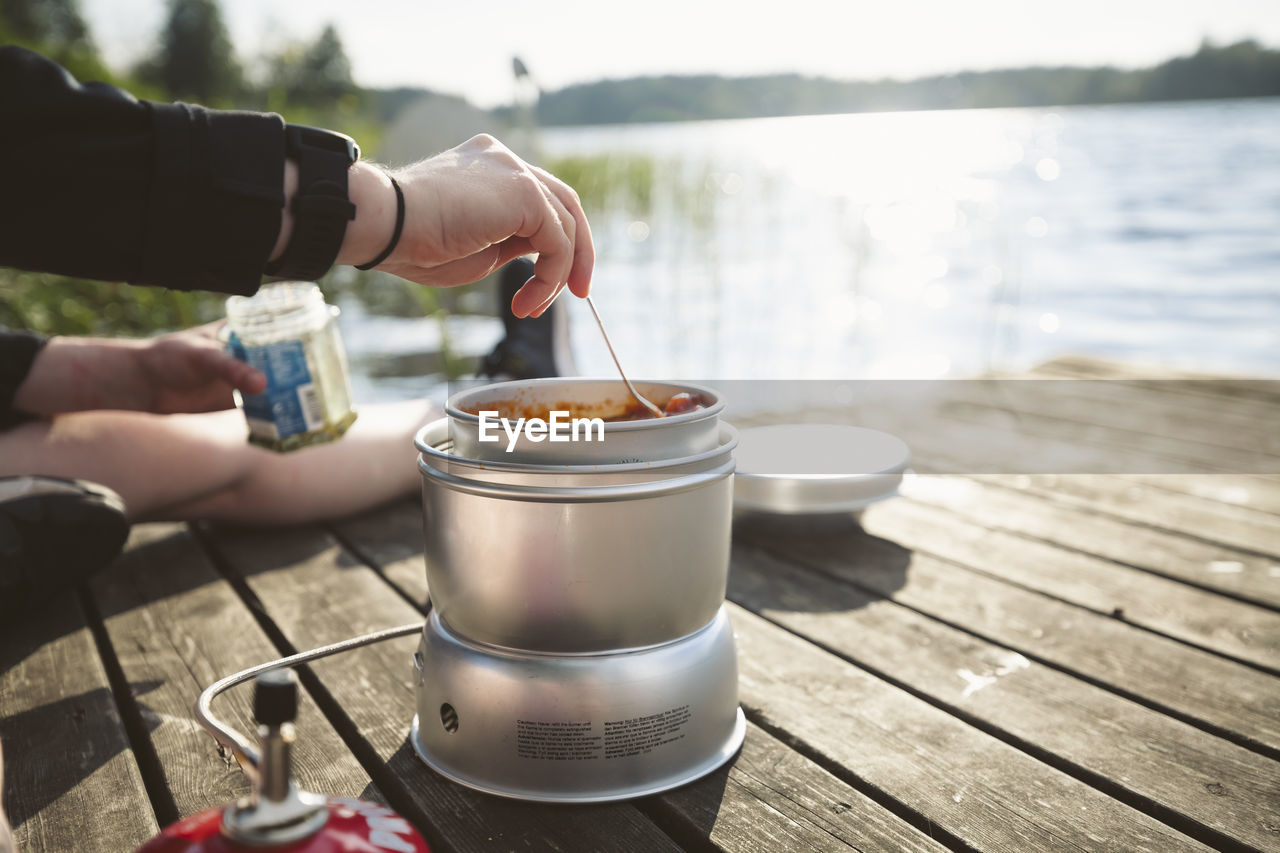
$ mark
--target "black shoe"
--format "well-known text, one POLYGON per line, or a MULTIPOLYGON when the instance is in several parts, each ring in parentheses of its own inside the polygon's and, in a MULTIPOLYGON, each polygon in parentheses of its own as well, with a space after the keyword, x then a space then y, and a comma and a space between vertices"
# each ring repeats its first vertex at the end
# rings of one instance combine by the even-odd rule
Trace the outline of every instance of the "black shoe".
POLYGON ((559 298, 541 317, 520 319, 511 314, 510 305, 513 296, 533 274, 534 264, 526 258, 519 258, 504 266, 500 276, 499 299, 499 314, 503 319, 505 336, 483 360, 480 371, 489 378, 526 379, 572 375, 576 373, 569 344, 567 308, 559 298))
POLYGON ((39 476, 0 477, 0 618, 7 619, 27 607, 63 589, 70 589, 119 555, 130 529, 122 499, 112 490, 91 482, 39 476))

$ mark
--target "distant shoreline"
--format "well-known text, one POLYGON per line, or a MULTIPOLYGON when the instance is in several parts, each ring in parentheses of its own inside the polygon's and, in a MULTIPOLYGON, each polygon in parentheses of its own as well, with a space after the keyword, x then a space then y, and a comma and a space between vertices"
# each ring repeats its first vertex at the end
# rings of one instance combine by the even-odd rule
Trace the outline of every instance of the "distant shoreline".
POLYGON ((546 125, 540 129, 548 131, 599 128, 612 128, 624 125, 645 126, 657 126, 669 124, 693 124, 697 123, 766 121, 772 119, 793 119, 850 116, 871 116, 901 113, 913 113, 1035 109, 1051 110, 1085 108, 1114 108, 1153 107, 1232 102, 1251 103, 1273 100, 1280 104, 1280 94, 1271 95, 1173 99, 1154 101, 1136 101, 1093 103, 1047 104, 982 107, 908 108, 843 112, 802 113, 798 114, 749 116, 721 118, 664 119, 621 123, 617 122, 599 122, 575 124, 546 125))
MULTIPOLYGON (((1249 41, 1220 47, 1205 42, 1196 53, 1143 69, 1123 70, 1110 67, 1037 67, 939 75, 910 80, 844 81, 791 74, 733 78, 715 75, 651 76, 578 84, 542 94, 532 114, 540 126, 596 125, 950 109, 1043 107, 1177 102, 1280 96, 1280 52, 1249 41)), ((515 107, 493 109, 494 114, 511 122, 518 118, 515 107)))

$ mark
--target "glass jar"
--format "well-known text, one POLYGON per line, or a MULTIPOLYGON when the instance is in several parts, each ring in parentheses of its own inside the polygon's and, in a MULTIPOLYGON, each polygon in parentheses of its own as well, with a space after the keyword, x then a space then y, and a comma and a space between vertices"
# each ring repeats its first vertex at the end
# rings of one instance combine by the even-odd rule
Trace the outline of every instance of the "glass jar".
POLYGON ((227 300, 228 352, 264 373, 268 385, 262 394, 238 396, 249 428, 249 442, 283 452, 341 437, 355 420, 346 357, 337 324, 338 307, 327 305, 317 284, 307 282, 279 282, 263 285, 253 297, 232 296, 227 300))

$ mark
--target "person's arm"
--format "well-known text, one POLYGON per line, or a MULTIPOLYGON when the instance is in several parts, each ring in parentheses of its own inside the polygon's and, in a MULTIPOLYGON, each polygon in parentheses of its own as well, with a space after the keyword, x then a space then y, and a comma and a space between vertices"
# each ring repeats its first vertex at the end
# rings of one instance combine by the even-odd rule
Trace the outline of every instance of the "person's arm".
POLYGON ((203 289, 245 294, 254 292, 279 229, 283 203, 284 121, 277 115, 213 110, 182 104, 154 104, 138 100, 118 88, 98 83, 80 84, 57 64, 22 48, 0 46, 0 115, 5 116, 5 133, 0 134, 0 157, 6 165, 3 179, 4 227, 0 229, 0 264, 31 270, 184 289, 203 289))
POLYGON ((216 337, 216 323, 145 340, 56 337, 49 339, 35 357, 25 377, 12 395, 12 409, 29 415, 45 417, 72 412, 102 409, 142 411, 155 413, 202 412, 229 408, 233 405, 232 390, 258 394, 265 388, 265 378, 260 372, 226 353, 216 337))
MULTIPOLYGON (((0 134, 0 155, 8 165, 5 198, 14 227, 0 229, 0 263, 27 269, 180 288, 251 294, 258 286, 263 268, 288 246, 293 224, 289 205, 297 185, 296 168, 285 158, 285 125, 278 115, 205 109, 183 104, 150 104, 103 84, 80 85, 56 64, 21 48, 0 46, 0 112, 18 132, 0 134)), ((396 249, 378 268, 420 283, 443 286, 475 281, 517 256, 538 252, 534 276, 512 302, 517 315, 542 312, 565 285, 582 297, 589 291, 594 255, 589 228, 577 195, 557 178, 524 162, 490 136, 480 135, 460 146, 395 173, 405 196, 405 224, 396 249)), ((396 201, 388 175, 364 161, 349 169, 349 197, 356 207, 336 262, 359 265, 375 258, 390 241, 395 221, 396 201)))

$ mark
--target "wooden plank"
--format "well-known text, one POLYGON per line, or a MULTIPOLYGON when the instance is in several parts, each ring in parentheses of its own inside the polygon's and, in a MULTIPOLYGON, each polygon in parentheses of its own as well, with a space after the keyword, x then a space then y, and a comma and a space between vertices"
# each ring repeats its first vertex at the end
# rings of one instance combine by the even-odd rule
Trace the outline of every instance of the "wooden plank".
POLYGON ((156 819, 116 703, 83 610, 71 590, 21 620, 5 625, 0 652, 0 735, 4 748, 4 805, 14 829, 16 848, 26 851, 102 851, 112 853, 136 848, 158 831, 156 819))
MULTIPOLYGON (((348 716, 364 746, 385 762, 388 778, 376 779, 406 817, 423 831, 431 844, 444 850, 477 851, 499 848, 559 849, 676 850, 676 844, 630 803, 552 810, 484 795, 452 783, 428 769, 416 756, 406 737, 415 709, 411 658, 417 639, 410 637, 352 651, 312 665, 316 676, 348 716)), ((217 530, 213 540, 216 550, 262 602, 267 614, 295 647, 305 649, 376 630, 423 619, 421 613, 406 602, 373 571, 360 563, 317 527, 260 532, 217 530)))
POLYGON ((1104 512, 1123 519, 1206 541, 1252 552, 1280 560, 1280 518, 1223 503, 1152 488, 1114 477, 1080 476, 1032 476, 1028 477, 992 477, 991 482, 1094 512, 1104 512))
POLYGON ((1137 365, 1085 356, 1069 356, 1058 358, 1034 368, 1031 373, 1035 375, 1110 379, 1154 387, 1177 389, 1179 393, 1237 400, 1256 400, 1266 403, 1280 402, 1280 383, 1273 377, 1226 377, 1155 365, 1137 365))
MULTIPOLYGON (((121 671, 132 688, 158 763, 156 771, 171 794, 176 814, 165 816, 172 819, 236 800, 251 789, 237 764, 195 720, 191 709, 202 690, 220 678, 281 656, 227 581, 223 579, 184 524, 136 526, 123 556, 90 585, 121 671)), ((380 793, 305 689, 300 693, 298 725, 301 734, 293 749, 294 778, 301 787, 314 792, 382 801, 380 793)), ((243 685, 215 700, 214 708, 219 717, 252 739, 255 728, 251 713, 252 686, 243 685)))
MULTIPOLYGON (((1246 427, 1231 427, 1218 423, 1201 423, 1197 429, 1176 405, 1147 397, 1147 406, 1134 403, 1145 399, 1141 390, 1128 389, 1119 402, 1107 403, 1086 399, 1072 400, 1065 391, 1055 393, 1045 387, 1044 381, 1012 382, 1007 392, 988 399, 975 394, 974 399, 950 399, 940 414, 957 422, 996 427, 1007 423, 1020 434, 1087 444, 1094 447, 1167 459, 1175 472, 1185 470, 1185 463, 1193 460, 1201 466, 1236 473, 1280 473, 1280 457, 1276 452, 1277 439, 1267 424, 1280 416, 1280 405, 1260 412, 1246 427)), ((1104 383, 1048 383, 1071 388, 1104 383)), ((962 395, 970 383, 959 382, 955 384, 962 395)))
POLYGON ((1280 608, 1280 561, 1177 535, 1173 532, 1132 524, 1111 516, 1088 512, 1084 507, 1045 500, 1041 496, 995 484, 991 478, 911 477, 903 481, 901 492, 914 500, 942 507, 992 530, 1003 530, 1044 540, 1065 549, 1079 550, 1163 576, 1267 606, 1280 608))
POLYGON ((1058 356, 1027 371, 1031 375, 1064 376, 1092 378, 1121 379, 1145 378, 1156 379, 1192 378, 1203 375, 1193 373, 1184 369, 1161 365, 1104 359, 1082 354, 1069 354, 1058 356))
POLYGON ((1163 397, 1184 407, 1209 411, 1217 408, 1229 418, 1241 416, 1257 419, 1259 410, 1264 410, 1280 402, 1280 383, 1273 377, 1226 377, 1103 361, 1075 362, 1064 360, 1042 365, 1018 377, 1090 381, 1099 380, 1121 387, 1128 387, 1149 395, 1163 397))
POLYGON ((1136 400, 1147 400, 1148 409, 1165 411, 1163 417, 1130 405, 1090 404, 1088 400, 1073 401, 1069 392, 1052 392, 1054 386, 1073 388, 1088 386, 1109 387, 1109 382, 1005 382, 888 383, 882 391, 873 383, 855 384, 854 402, 834 407, 821 397, 781 412, 755 412, 752 422, 802 421, 861 424, 898 435, 912 448, 918 469, 933 473, 1160 474, 1224 473, 1239 476, 1280 473, 1280 454, 1271 424, 1280 412, 1280 403, 1258 410, 1245 428, 1217 423, 1222 418, 1210 410, 1199 425, 1187 425, 1175 402, 1139 389, 1130 392, 1136 400))
POLYGON ((1172 714, 1274 756, 1280 754, 1280 681, 1259 671, 1181 643, 937 559, 869 535, 849 518, 793 520, 752 516, 735 525, 734 538, 784 559, 816 567, 863 589, 885 597, 982 638, 1073 673, 1127 697, 1172 714))
POLYGON ((901 437, 911 450, 914 470, 930 474, 1105 474, 1166 473, 1181 474, 1222 473, 1223 466, 1198 459, 1151 452, 1139 445, 1128 449, 1091 441, 1088 428, 1064 430, 1058 435, 1037 435, 1011 419, 996 413, 978 423, 958 419, 936 412, 913 412, 900 405, 877 409, 871 400, 857 406, 842 408, 817 407, 758 415, 751 419, 750 424, 799 422, 862 425, 901 437))
POLYGON ((1055 850, 1110 849, 1165 851, 1209 848, 892 685, 741 608, 730 605, 739 646, 741 699, 764 724, 853 774, 878 792, 903 804, 929 822, 936 837, 953 847, 963 845, 981 850, 1055 850))
POLYGON ((1280 515, 1280 477, 1263 475, 1254 476, 1204 475, 1129 475, 1129 479, 1157 488, 1247 508, 1272 515, 1280 515))
POLYGON ((999 530, 994 530, 939 508, 908 500, 893 500, 869 508, 860 521, 864 530, 908 548, 942 558, 1097 612, 1129 622, 1275 672, 1280 672, 1280 613, 1085 554, 999 530))
POLYGON ((411 500, 394 503, 360 515, 334 522, 329 526, 342 543, 373 565, 412 601, 423 608, 429 603, 429 593, 426 582, 422 507, 421 500, 416 497, 411 500))
MULTIPOLYGON (((914 469, 919 472, 969 475, 1051 473, 1107 473, 1183 494, 1196 495, 1276 515, 1280 514, 1280 475, 1223 473, 1221 467, 1185 459, 1151 455, 1140 444, 1128 450, 1090 446, 1069 436, 1050 439, 1037 438, 1007 425, 1000 430, 952 420, 944 429, 927 411, 913 421, 900 417, 901 405, 884 408, 870 400, 841 409, 808 404, 797 410, 757 412, 733 419, 739 427, 798 422, 855 424, 887 431, 903 439, 911 447, 914 469)), ((1252 458, 1244 460, 1252 467, 1252 458)))
MULTIPOLYGON (((1003 440, 997 423, 986 426, 955 420, 944 430, 922 418, 923 427, 909 423, 889 423, 876 425, 906 439, 923 470, 970 474, 1099 474, 1122 475, 1128 481, 1145 481, 1167 490, 1197 496, 1207 482, 1213 484, 1213 499, 1275 515, 1280 513, 1280 476, 1276 476, 1273 458, 1242 452, 1229 459, 1213 459, 1213 454, 1189 454, 1166 441, 1162 450, 1147 435, 1129 433, 1121 446, 1106 443, 1112 432, 1096 429, 1087 421, 1038 440, 1029 426, 1035 419, 1031 416, 1005 424, 1003 440), (1092 431, 1095 444, 1087 440, 1092 431)), ((860 423, 861 416, 880 416, 873 408, 846 412, 815 411, 804 414, 806 420, 860 423)), ((1251 423, 1261 423, 1259 429, 1271 433, 1280 406, 1273 406, 1264 413, 1252 412, 1251 423)), ((1233 446, 1250 448, 1257 440, 1257 430, 1244 439, 1232 438, 1233 446)), ((1205 398, 1209 411, 1221 411, 1226 403, 1222 400, 1205 398)), ((1238 431, 1228 423, 1218 428, 1226 435, 1238 431)), ((1104 419, 1111 416, 1101 411, 1094 419, 1104 419)))
POLYGON ((1258 455, 1252 447, 1215 447, 1109 428, 1102 424, 1076 423, 987 409, 955 407, 932 420, 933 433, 927 437, 915 431, 909 445, 928 449, 923 458, 939 465, 948 460, 947 473, 1062 475, 1187 474, 1206 473, 1243 474, 1280 472, 1280 458, 1258 455), (965 443, 952 443, 952 437, 958 437, 965 443))
MULTIPOLYGON (((1049 415, 1068 422, 1104 425, 1112 429, 1176 439, 1184 442, 1230 448, 1254 447, 1272 456, 1280 455, 1280 437, 1274 431, 1273 422, 1280 406, 1260 405, 1253 401, 1241 407, 1220 382, 1209 387, 1223 391, 1215 397, 1189 398, 1186 394, 1163 390, 1160 384, 1141 385, 1110 379, 1039 379, 1020 376, 1002 380, 997 387, 1009 393, 976 395, 973 404, 1017 412, 1021 415, 1049 415)), ((985 391, 986 382, 974 382, 973 391, 985 391)), ((965 385, 957 382, 959 390, 964 391, 965 385)))
POLYGON ((738 853, 755 853, 762 850, 831 851, 942 851, 946 848, 758 727, 750 724, 743 748, 735 761, 699 782, 644 801, 644 808, 660 820, 677 839, 689 838, 688 847, 705 847, 707 838, 716 849, 738 853))
POLYGON ((1149 709, 883 599, 761 553, 741 550, 735 553, 730 594, 735 602, 875 673, 879 673, 950 712, 1062 768, 1110 793, 1121 792, 1125 800, 1213 846, 1236 843, 1262 848, 1280 841, 1268 812, 1280 799, 1280 764, 1149 709))

